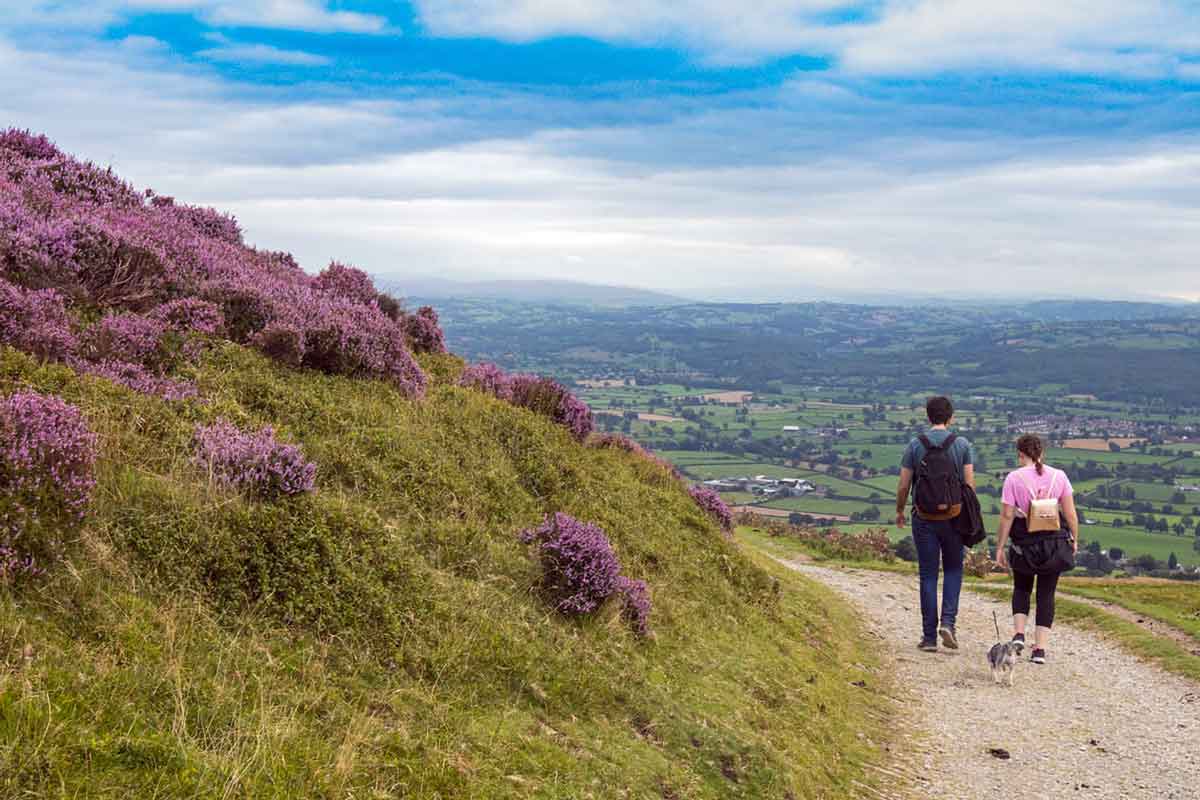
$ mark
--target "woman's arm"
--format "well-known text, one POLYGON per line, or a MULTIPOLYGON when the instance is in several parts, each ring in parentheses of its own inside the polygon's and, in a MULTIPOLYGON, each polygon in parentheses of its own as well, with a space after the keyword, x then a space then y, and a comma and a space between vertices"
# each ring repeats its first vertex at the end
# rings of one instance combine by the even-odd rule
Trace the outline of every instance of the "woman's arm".
POLYGON ((1073 494, 1068 494, 1060 498, 1060 504, 1063 512, 1067 519, 1068 525, 1072 536, 1074 549, 1077 553, 1079 541, 1079 520, 1073 494))
POLYGON ((1005 546, 1012 527, 1015 516, 1015 507, 1004 502, 1001 507, 1001 516, 997 540, 996 563, 1003 568, 1008 568, 1007 557, 1005 546))

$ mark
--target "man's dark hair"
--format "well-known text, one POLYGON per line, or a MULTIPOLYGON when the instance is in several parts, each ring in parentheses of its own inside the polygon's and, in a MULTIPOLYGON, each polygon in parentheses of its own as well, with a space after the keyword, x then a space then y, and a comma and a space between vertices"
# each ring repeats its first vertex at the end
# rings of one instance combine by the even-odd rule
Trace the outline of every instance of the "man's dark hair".
POLYGON ((949 398, 944 396, 930 397, 926 404, 927 417, 932 425, 940 425, 948 423, 954 414, 954 410, 953 405, 949 398))

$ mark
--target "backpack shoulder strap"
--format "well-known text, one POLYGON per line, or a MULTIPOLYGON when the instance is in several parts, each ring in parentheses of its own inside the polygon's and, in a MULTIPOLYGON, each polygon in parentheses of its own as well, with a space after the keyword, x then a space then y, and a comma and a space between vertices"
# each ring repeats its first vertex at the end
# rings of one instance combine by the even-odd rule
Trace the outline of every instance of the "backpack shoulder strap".
POLYGON ((931 450, 936 449, 926 434, 918 434, 917 440, 924 446, 926 450, 931 450))
POLYGON ((941 446, 942 449, 949 449, 954 443, 958 438, 956 433, 950 433, 943 442, 941 446))

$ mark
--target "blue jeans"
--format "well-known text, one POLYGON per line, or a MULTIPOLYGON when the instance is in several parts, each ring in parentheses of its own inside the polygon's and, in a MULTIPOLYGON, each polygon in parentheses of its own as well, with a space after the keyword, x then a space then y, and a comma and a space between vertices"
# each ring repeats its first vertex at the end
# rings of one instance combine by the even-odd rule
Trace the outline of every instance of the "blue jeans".
POLYGON ((939 560, 945 575, 940 623, 949 626, 955 625, 963 578, 964 547, 960 536, 950 521, 927 521, 914 514, 912 521, 913 536, 918 558, 923 639, 936 640, 939 621, 938 608, 938 582, 939 560))

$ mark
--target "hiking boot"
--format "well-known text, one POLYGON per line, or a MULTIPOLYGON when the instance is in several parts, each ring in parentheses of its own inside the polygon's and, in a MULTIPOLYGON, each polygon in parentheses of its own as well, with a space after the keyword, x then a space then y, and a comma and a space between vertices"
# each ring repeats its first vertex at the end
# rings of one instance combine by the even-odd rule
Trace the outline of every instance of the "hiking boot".
POLYGON ((1030 662, 1037 664, 1046 664, 1046 654, 1044 649, 1038 648, 1032 651, 1030 662))
POLYGON ((942 644, 947 648, 957 650, 959 646, 956 635, 955 625, 942 625, 939 629, 939 633, 941 638, 942 644))
POLYGON ((918 645, 919 649, 926 652, 936 652, 938 648, 937 640, 932 639, 925 639, 923 638, 918 645))

